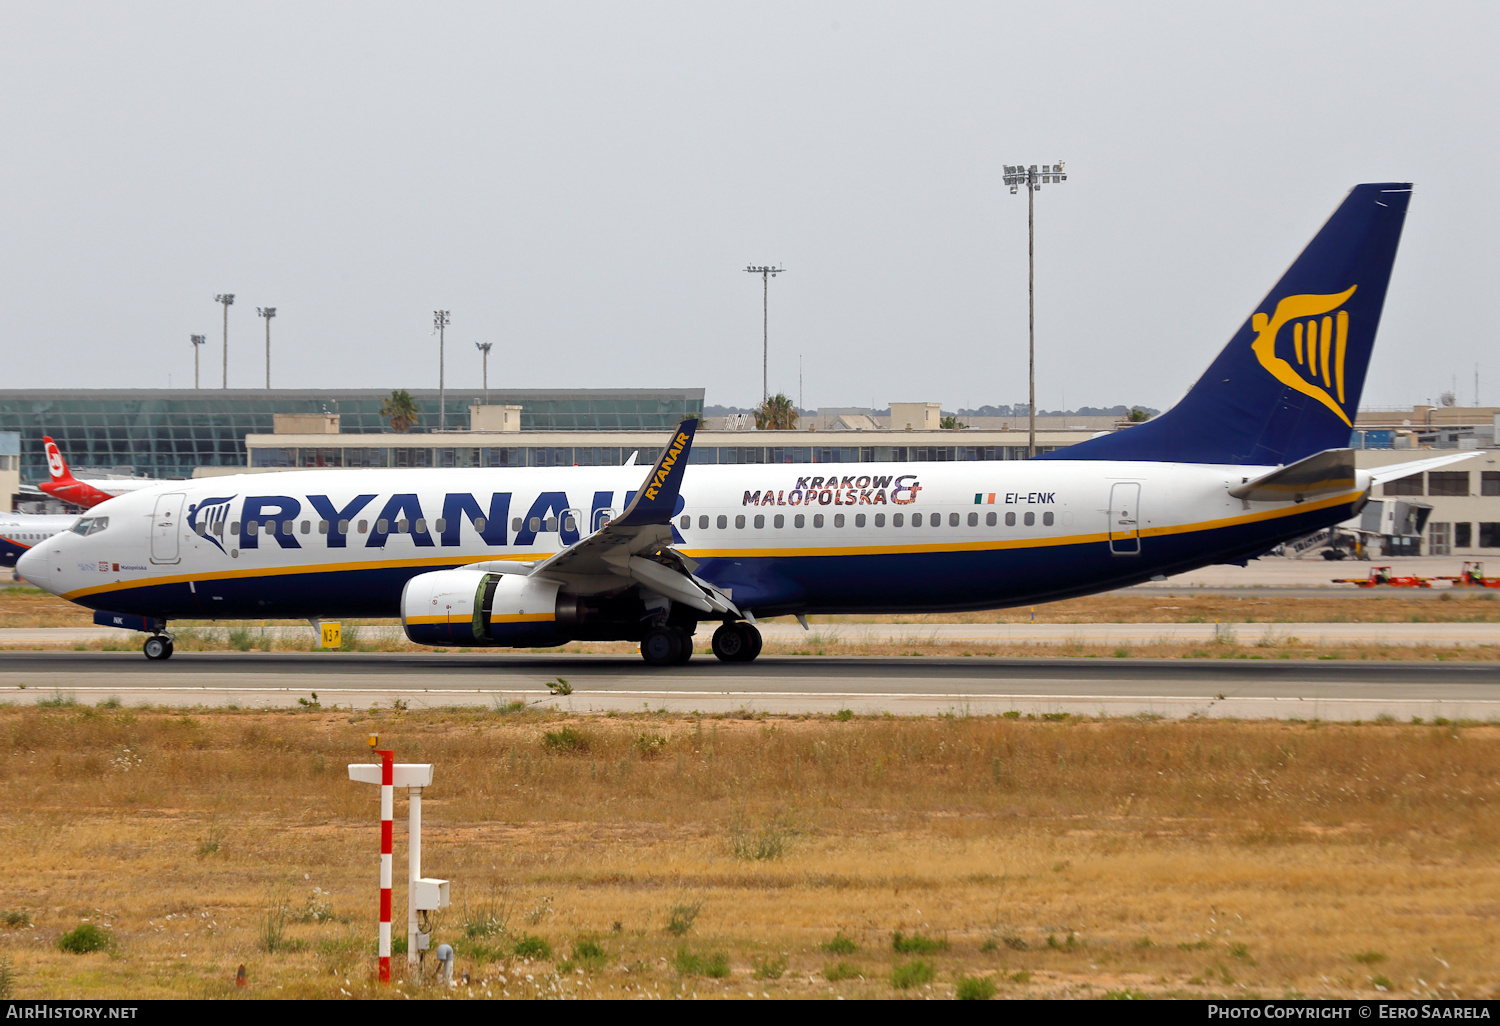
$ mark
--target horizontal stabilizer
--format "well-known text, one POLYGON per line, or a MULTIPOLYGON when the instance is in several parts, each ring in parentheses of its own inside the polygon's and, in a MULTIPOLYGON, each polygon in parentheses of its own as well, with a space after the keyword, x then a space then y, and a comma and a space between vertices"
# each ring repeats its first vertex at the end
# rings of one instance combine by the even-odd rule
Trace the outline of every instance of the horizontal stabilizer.
POLYGON ((1436 457, 1371 469, 1373 484, 1379 484, 1440 468, 1479 455, 1476 449, 1436 457))
POLYGON ((1232 496, 1250 501, 1286 501, 1301 502, 1309 497, 1322 494, 1353 491, 1356 486, 1354 451, 1350 449, 1328 449, 1289 465, 1280 468, 1228 489, 1232 496))

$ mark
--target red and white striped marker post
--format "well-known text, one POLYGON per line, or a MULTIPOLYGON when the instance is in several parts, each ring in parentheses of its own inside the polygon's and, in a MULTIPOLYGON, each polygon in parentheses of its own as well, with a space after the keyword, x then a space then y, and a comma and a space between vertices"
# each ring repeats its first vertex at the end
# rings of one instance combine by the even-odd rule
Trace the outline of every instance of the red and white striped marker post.
POLYGON ((416 911, 433 910, 448 906, 448 881, 420 878, 420 800, 421 788, 432 785, 433 769, 432 764, 394 764, 394 751, 374 749, 378 736, 371 735, 369 744, 382 761, 377 764, 348 764, 349 776, 352 781, 379 784, 381 791, 380 919, 378 946, 380 983, 390 983, 393 849, 394 787, 406 787, 412 796, 409 852, 408 897, 408 961, 415 962, 417 952, 416 911))
POLYGON ((381 757, 381 785, 380 798, 381 820, 380 893, 380 911, 378 950, 379 960, 379 982, 388 984, 390 980, 392 890, 393 864, 394 763, 394 753, 389 749, 374 752, 381 757))

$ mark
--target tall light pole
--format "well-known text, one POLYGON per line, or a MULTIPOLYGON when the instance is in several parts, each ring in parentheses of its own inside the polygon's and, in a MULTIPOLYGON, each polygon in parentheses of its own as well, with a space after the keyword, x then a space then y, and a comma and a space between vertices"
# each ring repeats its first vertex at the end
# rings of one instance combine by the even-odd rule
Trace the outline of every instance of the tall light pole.
POLYGON ((439 334, 440 344, 440 393, 439 432, 446 431, 445 377, 444 372, 444 334, 446 326, 450 323, 450 315, 448 310, 436 310, 434 314, 434 329, 439 334))
POLYGON ((190 338, 194 354, 194 367, 195 373, 194 377, 195 385, 195 389, 200 388, 199 379, 199 360, 201 348, 206 342, 206 336, 201 334, 192 334, 190 338))
POLYGON ((276 314, 276 307, 257 307, 257 314, 265 319, 266 341, 266 387, 268 391, 271 387, 271 358, 270 335, 270 321, 276 314))
POLYGON ((476 348, 482 353, 482 367, 484 398, 484 402, 487 406, 488 398, 487 375, 487 359, 492 347, 492 343, 486 342, 475 342, 476 348))
POLYGON ((745 268, 746 273, 759 273, 763 279, 763 402, 769 397, 768 386, 768 278, 784 272, 783 267, 759 266, 750 265, 745 268))
POLYGON ((1034 194, 1044 184, 1054 184, 1066 181, 1063 162, 1053 165, 1031 166, 1009 165, 1004 166, 1004 183, 1009 186, 1012 195, 1021 187, 1026 187, 1028 192, 1028 296, 1029 318, 1029 391, 1028 404, 1029 422, 1028 459, 1036 456, 1035 427, 1035 361, 1034 328, 1034 194))
POLYGON ((235 295, 226 293, 215 296, 215 301, 223 305, 223 376, 222 387, 227 389, 227 323, 228 307, 234 303, 235 295))

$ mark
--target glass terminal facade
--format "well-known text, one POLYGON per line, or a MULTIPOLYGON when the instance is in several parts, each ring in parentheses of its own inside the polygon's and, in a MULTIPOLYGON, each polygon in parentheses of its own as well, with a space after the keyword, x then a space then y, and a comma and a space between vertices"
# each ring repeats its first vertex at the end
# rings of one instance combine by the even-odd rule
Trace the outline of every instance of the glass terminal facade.
MULTIPOLYGON (((250 447, 250 466, 260 468, 324 467, 503 467, 620 466, 635 452, 638 464, 653 463, 662 450, 660 445, 585 446, 525 445, 511 446, 434 445, 322 446, 268 444, 263 437, 250 447)), ((715 433, 699 433, 689 456, 690 464, 804 464, 894 462, 934 462, 1026 459, 1026 446, 753 446, 716 444, 715 433)), ((1038 453, 1050 452, 1059 446, 1038 444, 1038 453)))
MULTIPOLYGON (((245 435, 273 433, 274 414, 339 414, 341 433, 392 433, 380 411, 388 390, 178 390, 134 389, 126 390, 0 390, 0 430, 21 434, 21 480, 33 484, 47 477, 42 436, 51 435, 75 472, 101 471, 167 478, 188 478, 198 466, 246 466, 245 435)), ((449 430, 467 430, 470 404, 519 405, 522 431, 668 431, 687 416, 703 413, 703 389, 625 389, 513 390, 491 389, 484 398, 471 391, 448 390, 445 403, 449 430)), ((410 390, 423 415, 408 437, 437 430, 438 390, 410 390)))

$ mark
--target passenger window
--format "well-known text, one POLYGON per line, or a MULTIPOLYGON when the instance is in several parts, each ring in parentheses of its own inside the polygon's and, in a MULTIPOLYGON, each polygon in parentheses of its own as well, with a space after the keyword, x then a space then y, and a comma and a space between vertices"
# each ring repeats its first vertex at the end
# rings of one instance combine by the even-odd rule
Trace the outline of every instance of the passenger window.
POLYGON ((295 533, 295 521, 287 521, 282 524, 281 534, 290 536, 295 533))
POLYGON ((1013 511, 1005 513, 1005 526, 1012 527, 1016 525, 1016 515, 1013 511))
POLYGON ((728 525, 728 520, 727 516, 722 514, 717 517, 716 525, 719 530, 727 529, 728 525))
POLYGON ((706 514, 699 517, 699 530, 707 530, 709 526, 709 518, 706 514))
POLYGON ((576 522, 572 514, 566 514, 563 519, 564 530, 568 532, 572 532, 577 531, 576 522))
MULTIPOLYGON (((483 533, 487 527, 487 518, 482 517, 478 517, 473 520, 473 525, 476 532, 483 533)), ((439 533, 446 532, 446 520, 440 519, 436 522, 439 533)))
POLYGON ((240 522, 232 522, 230 525, 230 534, 240 534, 240 522))
POLYGON ((814 528, 822 528, 824 525, 824 515, 820 513, 813 516, 813 524, 814 528))
POLYGON ((540 531, 542 527, 541 519, 537 517, 531 517, 529 521, 529 528, 532 533, 535 533, 540 531))
POLYGON ((880 528, 885 526, 885 515, 882 513, 877 513, 874 517, 874 526, 880 528))
POLYGON ((744 515, 736 515, 735 524, 736 529, 744 529, 746 525, 746 519, 744 515))
POLYGON ((410 525, 408 520, 402 519, 395 522, 395 533, 400 534, 408 533, 410 525))
POLYGON ((434 530, 440 534, 444 533, 446 529, 446 520, 443 518, 439 518, 434 521, 434 530))
POLYGON ((775 530, 780 530, 784 528, 785 524, 785 519, 784 515, 778 514, 774 516, 773 526, 775 530))
POLYGON ((844 514, 835 514, 834 519, 834 528, 843 528, 845 523, 845 518, 844 514))
POLYGON ((912 514, 911 522, 913 527, 919 527, 923 525, 923 513, 917 512, 912 514))
POLYGON ((960 515, 956 512, 951 512, 949 518, 949 526, 956 527, 960 525, 960 515))
POLYGON ((691 524, 691 516, 685 515, 680 518, 679 525, 682 530, 686 530, 690 528, 691 524))
POLYGON ((377 534, 385 534, 389 533, 389 521, 385 519, 381 519, 376 522, 375 527, 377 534))
POLYGON ((986 525, 990 527, 995 527, 997 524, 997 515, 994 511, 986 513, 986 525))
POLYGON ((978 512, 969 512, 967 520, 969 527, 978 527, 978 512))
POLYGON ((368 530, 368 522, 365 520, 359 520, 357 530, 359 534, 365 534, 368 530))
POLYGON ((1034 526, 1035 522, 1035 512, 1026 512, 1024 515, 1024 522, 1025 526, 1034 526))
POLYGON ((427 533, 427 530, 425 518, 416 520, 413 529, 413 533, 419 534, 423 534, 427 533))
MULTIPOLYGON (((338 534, 345 535, 348 533, 351 523, 348 519, 341 519, 338 524, 338 534)), ((363 532, 363 525, 359 529, 362 534, 363 532)))
POLYGON ((764 515, 755 515, 753 523, 755 529, 759 530, 764 528, 765 524, 765 519, 764 515))
POLYGON ((1044 526, 1053 526, 1054 522, 1054 513, 1050 511, 1044 512, 1042 521, 1044 526))
POLYGON ((311 529, 311 522, 304 520, 301 524, 301 533, 305 535, 309 534, 311 529))
POLYGON ((892 527, 903 527, 904 514, 898 512, 892 515, 892 527))
POLYGON ((196 534, 200 537, 206 536, 207 530, 207 526, 206 522, 201 522, 196 524, 194 529, 196 534))
POLYGON ((805 525, 805 516, 801 514, 798 514, 794 516, 793 524, 796 529, 802 529, 805 525))
POLYGON ((520 532, 522 529, 523 519, 520 517, 515 517, 512 519, 511 530, 514 532, 520 532))
MULTIPOLYGON (((319 520, 319 533, 322 535, 328 535, 330 527, 330 522, 326 520, 319 520)), ((340 528, 341 534, 342 531, 347 529, 347 521, 343 521, 342 524, 346 525, 340 528)))
POLYGON ((546 521, 546 530, 549 532, 556 532, 558 529, 558 522, 556 517, 549 517, 546 521))
POLYGON ((255 521, 246 522, 246 534, 250 536, 257 534, 259 526, 259 522, 255 521))
POLYGON ((866 514, 856 514, 855 519, 855 524, 856 528, 862 528, 866 526, 866 514))

